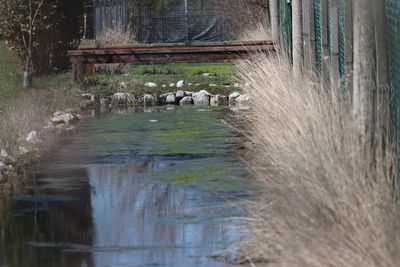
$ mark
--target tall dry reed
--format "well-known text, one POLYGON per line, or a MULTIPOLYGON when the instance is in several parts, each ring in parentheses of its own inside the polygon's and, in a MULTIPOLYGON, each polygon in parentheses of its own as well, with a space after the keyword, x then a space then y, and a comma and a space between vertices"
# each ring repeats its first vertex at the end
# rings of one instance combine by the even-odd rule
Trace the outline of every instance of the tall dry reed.
MULTIPOLYGON (((135 40, 135 33, 132 27, 123 25, 116 22, 112 27, 109 27, 104 30, 96 40, 102 45, 117 45, 132 44, 137 43, 135 40)), ((96 64, 96 71, 104 72, 109 73, 122 73, 123 71, 124 64, 113 63, 115 64, 96 64)))
POLYGON ((252 111, 250 115, 249 133, 251 154, 246 161, 262 184, 262 195, 250 206, 249 238, 245 245, 248 257, 256 266, 284 266, 319 267, 323 266, 370 267, 374 266, 391 267, 400 266, 400 209, 394 183, 395 155, 390 134, 389 113, 384 97, 379 98, 381 103, 373 106, 373 101, 363 104, 373 114, 372 110, 377 110, 380 116, 369 116, 367 123, 362 123, 356 119, 352 111, 350 97, 339 89, 322 86, 313 76, 295 80, 288 58, 263 55, 256 55, 255 59, 239 63, 238 67, 242 79, 251 83, 244 90, 252 96, 252 111))

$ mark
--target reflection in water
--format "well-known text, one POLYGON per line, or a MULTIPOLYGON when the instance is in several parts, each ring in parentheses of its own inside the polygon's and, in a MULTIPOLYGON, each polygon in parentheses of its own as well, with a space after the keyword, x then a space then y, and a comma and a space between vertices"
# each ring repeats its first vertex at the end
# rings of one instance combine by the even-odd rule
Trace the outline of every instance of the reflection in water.
POLYGON ((100 252, 94 254, 94 261, 97 266, 128 266, 134 262, 138 266, 146 264, 163 264, 171 266, 209 266, 211 260, 204 255, 210 256, 227 247, 229 241, 236 239, 235 230, 224 221, 197 221, 199 216, 204 217, 216 217, 215 208, 201 205, 210 201, 211 194, 206 194, 195 189, 175 184, 169 184, 145 180, 143 176, 138 174, 138 170, 145 168, 157 169, 157 164, 153 164, 133 162, 123 166, 95 166, 89 168, 89 180, 93 191, 91 199, 93 212, 94 234, 93 246, 100 252))
POLYGON ((244 173, 239 160, 232 155, 241 140, 231 134, 229 130, 219 124, 221 118, 226 119, 226 111, 207 112, 193 108, 177 108, 171 109, 165 108, 102 114, 81 126, 78 134, 64 140, 65 145, 47 161, 38 164, 36 176, 28 186, 25 194, 15 198, 8 208, 0 213, 0 267, 65 267, 164 266, 230 266, 226 263, 214 261, 211 257, 239 240, 238 232, 240 211, 225 200, 232 200, 244 190, 240 178, 244 173))

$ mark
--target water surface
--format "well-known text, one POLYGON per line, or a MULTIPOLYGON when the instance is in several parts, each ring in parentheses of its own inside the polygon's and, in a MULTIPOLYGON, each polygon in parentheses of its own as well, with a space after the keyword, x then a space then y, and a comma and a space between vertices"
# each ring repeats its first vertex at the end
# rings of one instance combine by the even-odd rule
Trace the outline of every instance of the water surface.
POLYGON ((238 199, 246 197, 246 174, 237 153, 243 140, 221 123, 231 117, 226 109, 218 108, 214 109, 193 107, 158 107, 152 108, 98 114, 81 125, 77 133, 63 139, 57 151, 37 166, 35 176, 29 184, 25 193, 15 198, 7 209, 0 214, 0 267, 41 266, 95 267, 118 266, 231 266, 227 262, 213 260, 214 256, 239 241, 242 210, 238 199))

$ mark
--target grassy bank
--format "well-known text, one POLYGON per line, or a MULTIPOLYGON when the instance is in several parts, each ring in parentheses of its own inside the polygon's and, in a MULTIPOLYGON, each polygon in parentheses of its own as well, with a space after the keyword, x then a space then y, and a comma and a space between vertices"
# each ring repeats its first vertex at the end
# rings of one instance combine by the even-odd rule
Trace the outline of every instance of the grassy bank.
POLYGON ((121 73, 116 74, 102 73, 97 73, 94 77, 90 78, 86 81, 87 86, 86 90, 90 92, 117 92, 121 90, 121 83, 125 84, 129 91, 135 94, 140 95, 147 93, 164 93, 179 90, 175 87, 169 87, 171 83, 175 84, 179 81, 184 80, 187 85, 184 90, 191 91, 198 91, 204 89, 214 94, 227 94, 239 89, 232 86, 235 84, 235 71, 232 64, 223 62, 212 62, 208 63, 174 63, 155 65, 144 64, 131 66, 127 65, 123 67, 121 73), (157 84, 155 88, 146 87, 145 84, 149 82, 157 84))
POLYGON ((0 41, 0 123, 1 127, 0 136, 0 148, 5 150, 14 157, 18 159, 19 147, 26 145, 24 142, 28 133, 34 130, 38 130, 46 124, 50 115, 55 111, 67 108, 74 108, 78 106, 79 102, 77 95, 77 91, 72 82, 70 73, 59 74, 34 78, 34 88, 27 90, 22 87, 22 71, 17 59, 6 47, 4 43, 0 41))

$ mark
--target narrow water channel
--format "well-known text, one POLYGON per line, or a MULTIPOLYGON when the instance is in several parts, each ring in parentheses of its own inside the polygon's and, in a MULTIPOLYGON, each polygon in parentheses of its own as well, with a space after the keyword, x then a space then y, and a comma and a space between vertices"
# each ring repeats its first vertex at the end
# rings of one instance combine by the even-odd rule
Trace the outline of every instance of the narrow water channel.
POLYGON ((60 141, 59 149, 36 167, 34 178, 30 181, 24 194, 16 197, 0 215, 0 267, 7 267, 78 267, 157 266, 230 266, 228 262, 214 260, 214 256, 239 241, 242 211, 238 200, 246 195, 246 174, 237 153, 243 140, 222 124, 221 120, 229 120, 230 112, 225 108, 173 107, 155 107, 144 109, 98 114, 81 125, 77 133, 60 141))

